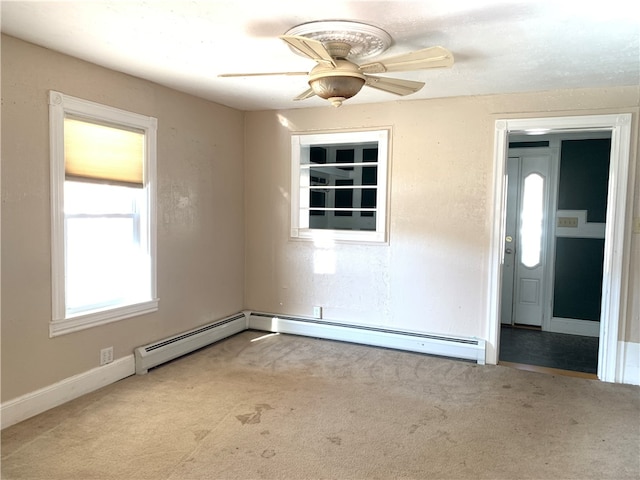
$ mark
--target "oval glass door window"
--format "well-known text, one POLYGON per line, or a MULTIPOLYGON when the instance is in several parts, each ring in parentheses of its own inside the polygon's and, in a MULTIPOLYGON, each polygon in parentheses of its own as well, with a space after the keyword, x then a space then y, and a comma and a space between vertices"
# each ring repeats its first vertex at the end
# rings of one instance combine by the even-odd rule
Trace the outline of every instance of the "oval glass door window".
POLYGON ((542 231, 544 208, 544 180, 542 176, 536 173, 532 173, 525 178, 523 191, 521 221, 521 263, 525 266, 531 268, 540 264, 541 260, 542 231))

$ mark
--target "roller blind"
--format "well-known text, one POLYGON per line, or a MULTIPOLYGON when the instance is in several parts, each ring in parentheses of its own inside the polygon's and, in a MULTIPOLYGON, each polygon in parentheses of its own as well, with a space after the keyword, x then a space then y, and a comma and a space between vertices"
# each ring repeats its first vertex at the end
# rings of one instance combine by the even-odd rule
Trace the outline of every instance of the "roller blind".
POLYGON ((64 122, 65 178, 71 180, 79 180, 139 187, 143 186, 143 173, 145 134, 143 130, 120 128, 86 121, 71 117, 65 117, 64 122))

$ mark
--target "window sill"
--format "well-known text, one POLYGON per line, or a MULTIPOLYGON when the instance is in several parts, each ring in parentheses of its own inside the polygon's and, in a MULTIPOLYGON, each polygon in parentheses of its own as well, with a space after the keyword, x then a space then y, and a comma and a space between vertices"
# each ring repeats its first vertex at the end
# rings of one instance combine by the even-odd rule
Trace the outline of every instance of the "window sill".
POLYGON ((132 317, 154 312, 158 310, 159 299, 156 299, 148 301, 109 309, 90 313, 59 320, 55 320, 50 323, 50 337, 62 335, 97 326, 106 324, 132 317))
POLYGON ((388 241, 385 237, 385 232, 365 231, 322 230, 306 229, 296 229, 292 229, 290 238, 293 240, 312 241, 318 244, 335 243, 367 244, 382 245, 388 245, 388 241))

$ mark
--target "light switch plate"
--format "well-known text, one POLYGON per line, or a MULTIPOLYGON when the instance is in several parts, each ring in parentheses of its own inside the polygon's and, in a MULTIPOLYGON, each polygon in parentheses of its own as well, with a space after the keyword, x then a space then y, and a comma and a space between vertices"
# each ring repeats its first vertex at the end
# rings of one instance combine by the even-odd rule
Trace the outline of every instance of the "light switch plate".
POLYGON ((557 227, 572 228, 577 228, 578 226, 578 217, 558 217, 557 222, 557 227))

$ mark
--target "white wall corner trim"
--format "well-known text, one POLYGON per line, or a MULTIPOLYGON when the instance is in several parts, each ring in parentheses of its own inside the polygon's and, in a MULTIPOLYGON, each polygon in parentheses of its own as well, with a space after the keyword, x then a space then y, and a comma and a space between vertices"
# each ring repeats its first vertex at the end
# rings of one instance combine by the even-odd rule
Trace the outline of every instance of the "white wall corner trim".
POLYGON ((135 364, 134 355, 132 354, 105 365, 101 366, 62 380, 56 383, 6 402, 0 405, 1 428, 3 429, 79 397, 132 375, 135 373, 135 364))
POLYGON ((620 340, 619 345, 618 352, 620 356, 618 363, 621 367, 621 370, 618 381, 624 384, 636 385, 640 385, 640 343, 624 342, 620 340))

